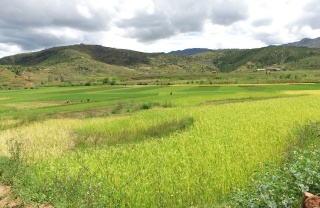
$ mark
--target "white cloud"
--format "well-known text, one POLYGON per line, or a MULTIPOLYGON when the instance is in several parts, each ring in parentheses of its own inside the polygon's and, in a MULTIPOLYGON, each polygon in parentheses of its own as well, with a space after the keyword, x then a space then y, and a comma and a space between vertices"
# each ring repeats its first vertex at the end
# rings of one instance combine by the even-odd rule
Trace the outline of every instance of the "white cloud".
POLYGON ((271 44, 279 44, 297 41, 303 38, 315 38, 320 36, 320 8, 318 0, 279 0, 275 1, 265 0, 181 0, 176 1, 170 0, 110 0, 106 1, 98 0, 48 0, 44 1, 30 0, 26 1, 14 0, 2 0, 0 10, 0 56, 8 55, 23 51, 32 51, 59 45, 66 45, 78 43, 99 44, 109 47, 122 48, 148 52, 168 51, 187 48, 200 47, 213 48, 252 48, 265 46, 271 44))
POLYGON ((0 57, 6 56, 17 53, 21 53, 22 52, 21 48, 17 45, 12 45, 8 44, 0 43, 0 57))
POLYGON ((84 17, 88 19, 92 18, 93 15, 91 14, 87 6, 81 5, 77 5, 77 7, 76 7, 79 13, 84 17))
POLYGON ((34 29, 34 34, 36 34, 40 36, 45 36, 63 40, 68 41, 73 41, 71 40, 79 41, 83 40, 83 33, 77 30, 70 28, 64 27, 66 28, 59 28, 53 27, 55 28, 42 28, 34 29))

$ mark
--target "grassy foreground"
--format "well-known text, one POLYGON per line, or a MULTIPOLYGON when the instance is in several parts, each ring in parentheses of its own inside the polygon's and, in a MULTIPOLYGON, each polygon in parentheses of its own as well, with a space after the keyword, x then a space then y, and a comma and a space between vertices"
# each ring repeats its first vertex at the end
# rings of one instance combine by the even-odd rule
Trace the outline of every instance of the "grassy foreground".
POLYGON ((319 120, 320 106, 319 85, 245 85, 243 86, 208 86, 204 87, 192 86, 121 88, 100 87, 88 88, 51 88, 38 90, 6 91, 0 93, 0 104, 7 109, 2 111, 0 139, 0 162, 4 168, 0 168, 0 177, 3 182, 14 185, 16 194, 26 200, 51 203, 58 207, 167 207, 212 206, 223 202, 236 184, 244 186, 250 186, 250 177, 259 165, 270 162, 278 164, 284 159, 284 153, 295 139, 289 135, 296 124, 303 125, 310 121, 319 120), (30 107, 29 103, 49 103, 52 105, 30 107), (104 111, 97 117, 89 113, 104 111), (90 97, 90 102, 79 102, 86 97, 90 97), (88 110, 93 110, 86 114, 77 114, 88 110), (69 100, 69 105, 64 104, 64 100, 69 100), (61 114, 69 116, 61 119, 61 114))

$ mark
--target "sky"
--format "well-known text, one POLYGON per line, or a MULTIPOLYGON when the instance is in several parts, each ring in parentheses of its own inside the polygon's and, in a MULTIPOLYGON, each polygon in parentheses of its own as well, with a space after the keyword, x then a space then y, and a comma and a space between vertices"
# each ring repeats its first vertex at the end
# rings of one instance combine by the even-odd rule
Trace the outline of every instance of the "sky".
POLYGON ((206 48, 213 49, 236 48, 258 48, 270 45, 276 45, 298 41, 304 38, 315 38, 320 37, 320 5, 319 0, 0 0, 0 57, 21 53, 37 51, 51 47, 78 44, 91 44, 123 49, 127 49, 144 52, 167 52, 189 48, 206 48))

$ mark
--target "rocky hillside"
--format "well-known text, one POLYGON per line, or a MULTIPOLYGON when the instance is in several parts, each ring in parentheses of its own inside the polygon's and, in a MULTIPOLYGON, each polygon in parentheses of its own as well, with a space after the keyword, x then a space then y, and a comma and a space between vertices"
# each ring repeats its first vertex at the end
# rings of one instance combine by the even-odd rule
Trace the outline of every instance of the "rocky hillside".
POLYGON ((296 46, 301 47, 316 48, 320 48, 320 37, 314 39, 306 38, 305 38, 299 41, 291 43, 285 44, 282 46, 296 46))

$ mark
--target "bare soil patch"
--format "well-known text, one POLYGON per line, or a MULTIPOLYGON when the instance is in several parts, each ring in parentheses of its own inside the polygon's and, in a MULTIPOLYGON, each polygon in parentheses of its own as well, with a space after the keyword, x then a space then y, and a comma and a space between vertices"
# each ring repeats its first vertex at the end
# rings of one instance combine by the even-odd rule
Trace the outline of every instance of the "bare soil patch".
POLYGON ((18 207, 19 203, 20 205, 20 200, 18 199, 14 199, 10 196, 11 192, 11 187, 9 186, 0 185, 0 207, 3 208, 18 207))
POLYGON ((54 208, 54 206, 50 205, 42 204, 40 205, 32 204, 24 205, 26 206, 21 205, 21 199, 17 198, 14 198, 12 195, 12 187, 3 185, 0 185, 0 208, 21 208, 32 208, 36 207, 43 208, 54 208))

